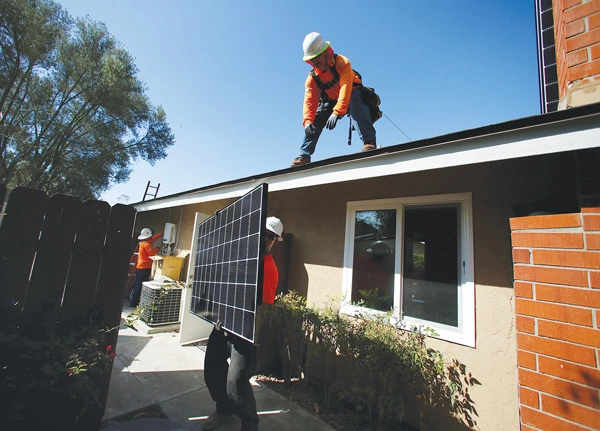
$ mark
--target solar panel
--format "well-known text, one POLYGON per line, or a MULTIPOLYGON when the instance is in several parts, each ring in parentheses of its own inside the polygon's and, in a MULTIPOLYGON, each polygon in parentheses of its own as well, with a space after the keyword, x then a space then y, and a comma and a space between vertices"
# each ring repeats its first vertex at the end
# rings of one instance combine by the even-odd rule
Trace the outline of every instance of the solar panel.
POLYGON ((535 0, 537 40, 538 48, 538 61, 540 86, 541 108, 542 113, 556 111, 559 103, 559 92, 558 75, 556 59, 556 50, 554 34, 554 27, 553 6, 551 0, 535 0))
POLYGON ((263 257, 262 253, 263 248, 262 233, 265 227, 265 214, 267 194, 267 184, 263 183, 197 226, 197 236, 192 291, 191 312, 209 322, 214 323, 221 321, 223 328, 249 341, 254 342, 255 332, 255 312, 262 299, 263 257))

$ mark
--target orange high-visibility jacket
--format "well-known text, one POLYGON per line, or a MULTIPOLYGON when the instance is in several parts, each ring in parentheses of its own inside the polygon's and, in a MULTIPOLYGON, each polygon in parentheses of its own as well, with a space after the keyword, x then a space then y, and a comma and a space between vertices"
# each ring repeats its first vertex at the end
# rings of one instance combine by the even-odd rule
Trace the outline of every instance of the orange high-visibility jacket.
POLYGON ((160 248, 152 248, 152 243, 147 240, 139 242, 138 258, 136 266, 136 269, 148 269, 152 267, 152 259, 149 257, 157 254, 160 248))
MULTIPOLYGON (((348 58, 340 54, 334 56, 333 51, 325 51, 329 55, 328 62, 331 67, 335 67, 340 77, 338 82, 325 92, 330 99, 338 101, 334 107, 333 112, 339 116, 345 115, 348 109, 352 93, 353 83, 361 84, 361 80, 353 70, 350 62, 348 58)), ((318 107, 321 95, 321 91, 310 72, 305 82, 305 89, 303 111, 303 127, 314 121, 316 111, 318 107)), ((317 75, 325 85, 334 80, 334 76, 330 69, 324 73, 319 72, 319 70, 314 69, 317 75)))

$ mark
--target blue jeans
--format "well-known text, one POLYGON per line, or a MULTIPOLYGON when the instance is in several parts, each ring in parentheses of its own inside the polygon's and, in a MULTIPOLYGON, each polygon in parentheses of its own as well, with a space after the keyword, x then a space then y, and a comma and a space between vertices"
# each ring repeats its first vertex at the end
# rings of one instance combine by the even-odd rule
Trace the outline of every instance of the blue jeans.
POLYGON ((243 431, 254 431, 258 429, 259 420, 256 409, 256 402, 250 380, 255 371, 257 360, 256 347, 250 342, 231 334, 225 336, 223 331, 212 330, 208 340, 204 365, 204 376, 206 385, 212 398, 216 403, 216 410, 221 414, 235 414, 241 419, 243 431), (230 357, 230 365, 226 362, 230 357))
MULTIPOLYGON (((362 142, 369 142, 376 143, 376 133, 370 115, 369 109, 362 100, 360 89, 354 86, 348 112, 351 119, 352 125, 357 132, 362 142)), ((313 123, 315 127, 315 132, 305 136, 300 151, 300 156, 309 156, 314 153, 318 140, 329 117, 332 114, 334 106, 338 102, 333 100, 325 103, 320 103, 317 109, 313 123)))
POLYGON ((146 269, 136 269, 135 276, 134 284, 130 296, 130 306, 134 307, 138 306, 140 301, 142 288, 142 283, 149 280, 151 273, 151 268, 146 269))

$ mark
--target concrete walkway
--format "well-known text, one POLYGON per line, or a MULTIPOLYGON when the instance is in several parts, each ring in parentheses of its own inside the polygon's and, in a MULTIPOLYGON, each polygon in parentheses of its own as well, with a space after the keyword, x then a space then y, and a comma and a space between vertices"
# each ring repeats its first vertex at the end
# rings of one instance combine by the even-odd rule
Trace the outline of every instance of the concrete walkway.
MULTIPOLYGON (((203 372, 204 354, 203 346, 192 345, 180 346, 177 333, 173 331, 150 333, 148 326, 140 322, 134 325, 138 331, 126 327, 120 328, 105 412, 103 419, 104 431, 172 431, 201 430, 204 419, 214 411, 214 404, 205 385, 203 372), (159 407, 168 419, 142 417, 109 425, 111 420, 152 407, 159 407)), ((281 396, 261 383, 253 381, 261 431, 312 430, 335 431, 330 426, 287 399, 281 396)), ((230 421, 220 427, 221 431, 239 430, 242 422, 234 416, 230 421)), ((129 315, 133 309, 124 307, 122 317, 129 315)))

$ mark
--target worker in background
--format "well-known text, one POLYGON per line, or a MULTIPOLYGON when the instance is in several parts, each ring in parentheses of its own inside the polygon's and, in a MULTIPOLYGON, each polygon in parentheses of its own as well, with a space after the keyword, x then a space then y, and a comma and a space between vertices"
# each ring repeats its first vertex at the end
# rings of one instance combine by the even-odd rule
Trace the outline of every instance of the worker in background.
POLYGON ((140 300, 142 287, 142 283, 149 280, 151 274, 152 262, 150 256, 156 255, 159 251, 159 247, 153 248, 152 242, 162 236, 162 234, 154 235, 149 228, 143 228, 138 237, 139 242, 138 249, 138 254, 135 275, 135 279, 130 297, 130 307, 138 307, 140 300))
MULTIPOLYGON (((259 422, 253 390, 249 379, 254 375, 257 362, 256 346, 252 343, 233 334, 226 332, 221 326, 221 322, 217 322, 210 335, 207 345, 204 367, 204 376, 206 385, 212 398, 216 403, 216 411, 207 418, 203 424, 202 431, 208 431, 216 429, 235 415, 241 419, 243 431, 257 431, 259 422)), ((262 303, 270 305, 274 302, 279 275, 277 267, 271 254, 271 250, 276 241, 282 241, 283 224, 277 217, 267 217, 266 222, 266 230, 264 234, 264 248, 265 252, 263 276, 263 290, 262 303)))
POLYGON ((368 106, 363 102, 360 91, 352 90, 362 85, 361 77, 353 70, 349 59, 341 54, 334 54, 329 41, 325 41, 321 34, 312 31, 305 38, 303 44, 304 55, 303 60, 313 67, 305 82, 303 113, 304 138, 300 151, 300 155, 292 161, 291 166, 303 165, 310 162, 320 135, 324 127, 331 130, 336 126, 338 120, 348 113, 351 119, 353 128, 358 131, 358 135, 363 143, 362 150, 366 151, 376 149, 376 135, 371 118, 368 106))

